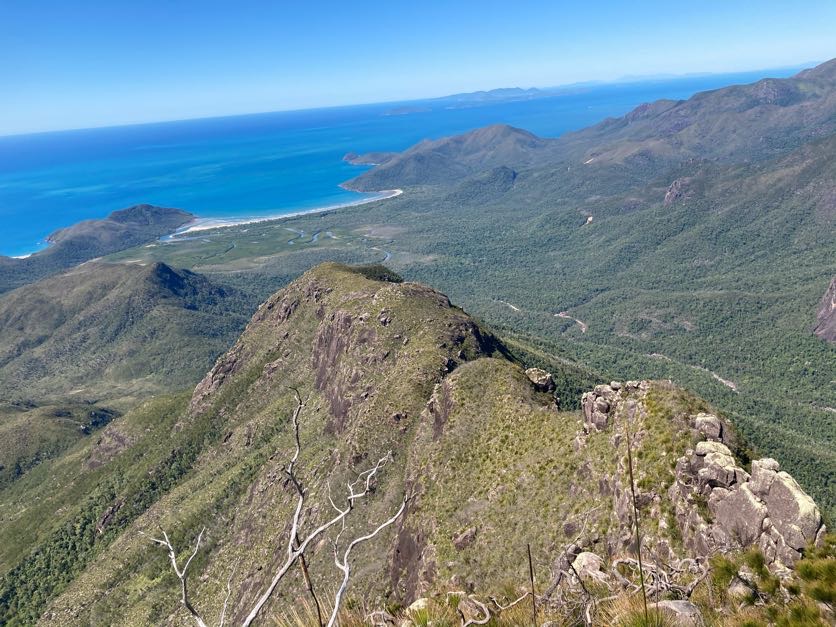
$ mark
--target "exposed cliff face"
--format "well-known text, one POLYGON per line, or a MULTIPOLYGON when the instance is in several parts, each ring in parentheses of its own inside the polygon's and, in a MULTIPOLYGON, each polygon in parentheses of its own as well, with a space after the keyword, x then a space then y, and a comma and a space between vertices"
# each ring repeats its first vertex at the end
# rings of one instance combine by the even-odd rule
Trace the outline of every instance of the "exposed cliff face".
POLYGON ((727 446, 719 442, 699 442, 695 449, 679 459, 677 466, 677 481, 669 495, 676 505, 677 516, 686 544, 695 552, 706 555, 757 546, 762 552, 768 565, 776 571, 784 571, 792 567, 809 545, 822 541, 826 531, 818 507, 789 474, 780 470, 778 462, 769 458, 752 461, 752 475, 740 468, 727 446), (700 511, 693 506, 700 501, 707 503, 708 512, 700 511))
POLYGON ((836 277, 834 277, 830 284, 828 289, 822 298, 817 314, 816 324, 813 331, 817 336, 829 342, 836 342, 836 277))

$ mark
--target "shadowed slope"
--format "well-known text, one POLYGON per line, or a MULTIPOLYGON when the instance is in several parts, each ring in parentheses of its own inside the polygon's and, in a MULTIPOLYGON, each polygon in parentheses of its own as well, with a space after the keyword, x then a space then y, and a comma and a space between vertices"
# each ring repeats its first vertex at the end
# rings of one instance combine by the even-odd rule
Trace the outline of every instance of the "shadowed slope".
POLYGON ((0 297, 0 400, 60 399, 69 395, 79 400, 145 394, 191 385, 244 325, 247 299, 237 291, 215 285, 201 275, 158 263, 150 265, 88 263, 68 272, 18 289, 0 297))

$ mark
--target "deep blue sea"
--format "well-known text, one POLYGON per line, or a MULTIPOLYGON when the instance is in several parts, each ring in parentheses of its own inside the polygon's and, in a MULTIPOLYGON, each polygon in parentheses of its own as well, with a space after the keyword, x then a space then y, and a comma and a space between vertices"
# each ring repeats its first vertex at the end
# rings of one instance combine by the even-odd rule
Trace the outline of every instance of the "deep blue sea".
POLYGON ((606 117, 623 114, 639 104, 661 98, 684 99, 697 92, 731 84, 751 82, 766 76, 788 76, 796 70, 777 70, 580 87, 545 98, 451 109, 448 102, 390 103, 26 135, 0 137, 0 255, 25 255, 43 247, 47 234, 84 219, 104 217, 112 211, 142 202, 184 209, 203 218, 239 219, 275 215, 357 201, 363 195, 343 190, 337 185, 363 171, 342 161, 344 153, 404 149, 425 138, 436 138, 495 123, 507 123, 549 138, 593 124, 606 117), (405 105, 423 110, 403 115, 386 114, 405 105))

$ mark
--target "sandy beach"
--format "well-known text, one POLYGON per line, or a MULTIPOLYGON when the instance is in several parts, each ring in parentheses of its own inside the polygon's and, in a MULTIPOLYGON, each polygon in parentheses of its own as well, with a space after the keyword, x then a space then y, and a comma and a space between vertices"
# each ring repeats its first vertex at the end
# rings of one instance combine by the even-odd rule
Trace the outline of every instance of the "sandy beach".
POLYGON ((358 199, 357 201, 273 215, 243 218, 197 218, 171 234, 163 237, 160 241, 177 241, 177 237, 192 233, 202 231, 233 227, 248 224, 272 221, 312 214, 321 213, 366 204, 399 196, 403 193, 402 189, 376 191, 373 197, 358 199))

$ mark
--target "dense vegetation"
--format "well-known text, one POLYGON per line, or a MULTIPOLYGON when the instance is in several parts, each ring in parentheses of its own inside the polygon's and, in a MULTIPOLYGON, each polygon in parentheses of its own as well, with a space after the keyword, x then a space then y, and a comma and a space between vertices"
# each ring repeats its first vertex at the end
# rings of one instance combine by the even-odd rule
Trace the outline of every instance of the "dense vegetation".
POLYGON ((533 167, 521 169, 510 188, 487 202, 481 174, 456 186, 411 188, 401 197, 355 209, 250 226, 246 244, 224 253, 230 242, 242 240, 233 228, 215 232, 208 243, 187 242, 142 251, 144 256, 221 273, 225 281, 247 280, 250 287, 288 279, 320 259, 368 262, 384 260, 404 277, 436 286, 493 327, 545 352, 586 366, 610 378, 669 377, 700 392, 728 412, 757 449, 780 459, 833 515, 836 502, 833 479, 836 474, 833 377, 836 349, 810 334, 819 300, 836 271, 831 253, 836 246, 836 205, 832 205, 836 139, 830 136, 771 161, 720 169, 705 162, 691 164, 687 195, 665 204, 666 187, 684 170, 661 176, 646 165, 533 167), (586 333, 572 320, 554 316, 565 310, 588 325, 586 333), (288 246, 287 227, 306 233, 288 246), (313 233, 331 233, 314 241, 313 233))
POLYGON ((181 389, 195 383, 241 330, 258 301, 244 292, 211 282, 201 275, 160 264, 143 265, 131 264, 109 265, 87 264, 79 268, 6 294, 0 301, 0 403, 82 402, 116 401, 147 397, 150 393, 181 389))
MULTIPOLYGON (((139 220, 127 238, 117 218, 113 237, 63 249, 57 243, 29 269, 5 259, 1 291, 101 253, 117 251, 106 259, 0 296, 0 392, 3 398, 0 458, 0 622, 29 624, 48 606, 55 624, 160 623, 177 603, 164 555, 151 554, 139 531, 166 524, 179 544, 187 544, 207 520, 224 522, 209 533, 196 599, 217 610, 218 588, 241 554, 253 569, 269 560, 291 503, 276 474, 278 452, 289 450, 290 384, 313 394, 303 434, 309 456, 302 467, 320 498, 329 479, 339 482, 367 456, 398 450, 396 470, 363 515, 377 519, 422 476, 453 483, 424 485, 425 507, 414 514, 441 549, 434 567, 452 578, 459 567, 512 585, 525 577, 523 559, 510 564, 497 524, 519 533, 531 532, 541 578, 547 577, 555 546, 570 538, 554 525, 596 501, 595 492, 572 482, 581 458, 573 448, 579 394, 601 379, 669 378, 711 401, 760 455, 775 456, 832 518, 836 515, 836 348, 811 334, 819 301, 833 276, 836 245, 836 65, 832 63, 802 77, 710 92, 683 103, 658 103, 560 140, 546 141, 503 127, 418 147, 362 180, 406 187, 403 196, 359 207, 208 232, 200 239, 150 243, 164 226, 139 220), (192 386, 248 320, 257 303, 322 260, 336 261, 265 305, 227 359, 197 389, 210 391, 190 407, 183 396, 134 406, 148 395, 192 386), (462 503, 484 498, 490 550, 454 552, 450 543, 467 521, 456 516, 462 503), (418 420, 442 391, 458 403, 445 417, 448 440, 437 445, 434 421, 418 420), (559 412, 550 396, 533 390, 515 361, 555 373, 559 412), (481 330, 443 297, 410 281, 428 283, 486 322, 481 330), (552 516, 532 522, 524 505, 552 516), (482 478, 499 487, 488 495, 482 478)), ((642 456, 651 485, 671 481, 669 453, 686 445, 668 418, 709 407, 688 394, 657 399, 652 438, 642 456)), ((832 599, 832 540, 799 569, 798 594, 768 615, 752 610, 751 622, 807 620, 814 600, 832 599)), ((386 568, 392 581, 423 567, 401 528, 386 541, 404 549, 401 562, 366 551, 361 555, 367 574, 386 568)), ((754 553, 716 564, 717 577, 747 565, 767 596, 775 586, 754 553)), ((603 473, 616 467, 608 435, 589 444, 603 473)), ((362 577, 356 593, 386 597, 385 582, 362 577)), ((265 574, 250 570, 245 588, 250 597, 265 574)), ((721 594, 725 582, 712 580, 706 594, 721 594)), ((315 581, 329 582, 325 569, 313 568, 315 581)))

